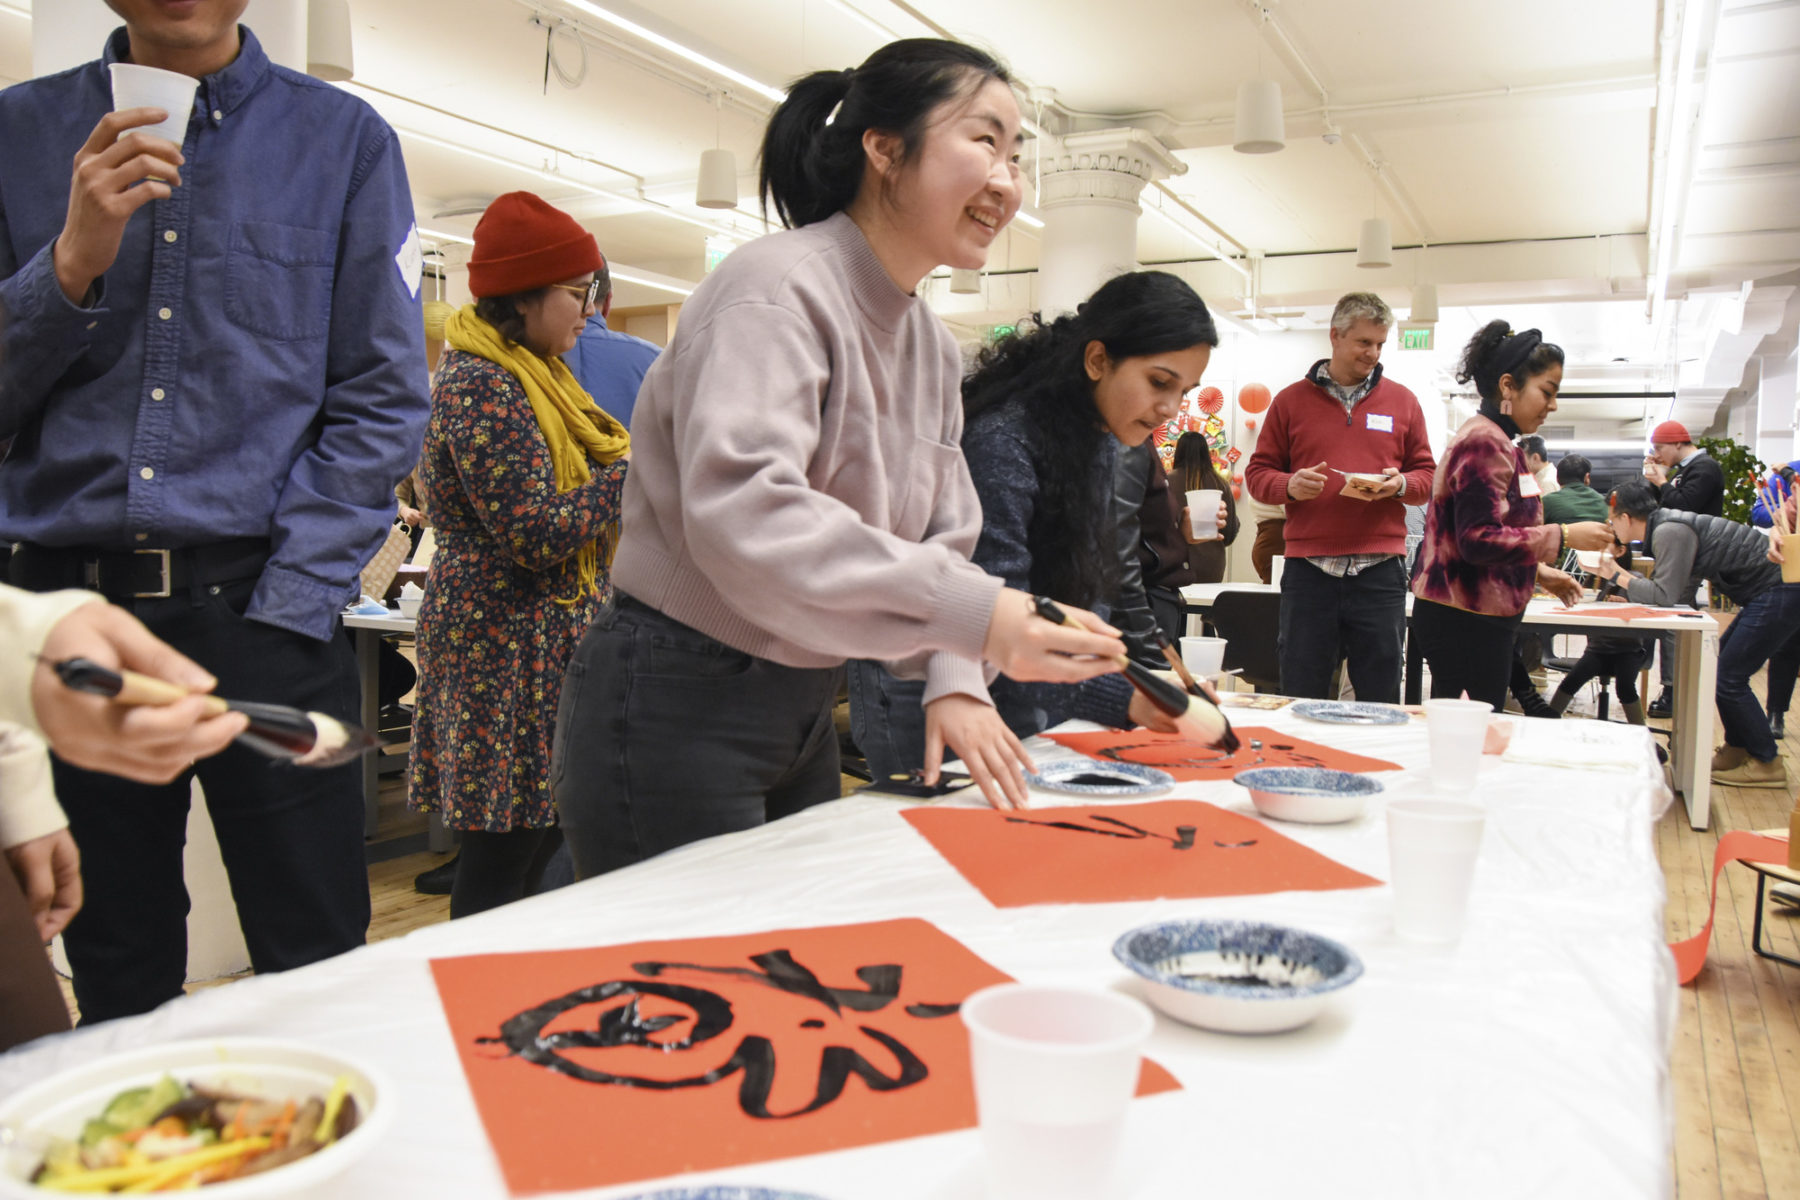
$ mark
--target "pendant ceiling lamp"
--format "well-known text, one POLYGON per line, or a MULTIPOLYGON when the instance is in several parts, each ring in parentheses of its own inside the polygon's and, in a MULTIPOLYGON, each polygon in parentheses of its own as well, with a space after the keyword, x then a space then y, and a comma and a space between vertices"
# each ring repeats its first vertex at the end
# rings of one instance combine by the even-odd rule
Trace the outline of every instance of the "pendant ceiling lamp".
POLYGON ((695 200, 696 206, 712 209, 735 209, 738 204, 737 173, 734 155, 730 150, 721 148, 723 92, 714 95, 716 110, 715 148, 702 151, 695 200))
POLYGON ((1234 151, 1251 154, 1271 153, 1282 150, 1285 144, 1285 130, 1280 87, 1276 80, 1256 79, 1240 83, 1237 90, 1234 133, 1234 151))
POLYGON ((1373 217, 1362 222, 1357 251, 1357 266, 1361 268, 1384 268, 1392 266, 1393 256, 1391 231, 1387 220, 1379 217, 1373 217))
POLYGON ((713 209, 734 209, 738 206, 737 172, 733 152, 727 149, 715 148, 702 151, 695 201, 698 206, 713 209))
POLYGON ((342 82, 352 79, 354 69, 351 18, 348 0, 308 0, 307 49, 307 72, 314 77, 329 82, 342 82))
POLYGON ((1439 320, 1439 309, 1436 285, 1432 283, 1417 283, 1412 289, 1409 319, 1412 323, 1433 324, 1439 320))
POLYGON ((950 277, 949 292, 956 294, 981 294, 981 272, 974 269, 953 268, 950 277))

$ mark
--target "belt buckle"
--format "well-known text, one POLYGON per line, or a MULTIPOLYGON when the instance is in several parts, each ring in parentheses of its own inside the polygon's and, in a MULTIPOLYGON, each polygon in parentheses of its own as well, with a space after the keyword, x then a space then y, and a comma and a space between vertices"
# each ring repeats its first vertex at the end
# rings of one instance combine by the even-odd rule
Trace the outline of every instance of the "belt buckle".
POLYGON ((161 590, 145 591, 136 591, 131 594, 133 599, 154 598, 171 598, 171 570, 170 551, 166 549, 135 549, 132 554, 155 556, 159 559, 161 575, 161 590))

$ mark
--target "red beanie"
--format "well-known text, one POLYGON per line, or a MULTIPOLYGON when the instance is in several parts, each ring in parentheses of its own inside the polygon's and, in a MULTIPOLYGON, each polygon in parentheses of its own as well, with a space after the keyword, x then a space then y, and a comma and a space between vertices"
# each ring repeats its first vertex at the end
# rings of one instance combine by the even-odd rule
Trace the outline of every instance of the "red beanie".
POLYGON ((1672 420, 1667 420, 1656 426, 1652 432, 1651 444, 1680 444, 1693 442, 1689 432, 1682 423, 1672 420))
POLYGON ((469 285, 474 297, 483 298, 522 293, 601 269, 606 263, 593 236, 575 220, 532 193, 520 191, 500 196, 489 205, 474 230, 475 243, 469 263, 469 285))

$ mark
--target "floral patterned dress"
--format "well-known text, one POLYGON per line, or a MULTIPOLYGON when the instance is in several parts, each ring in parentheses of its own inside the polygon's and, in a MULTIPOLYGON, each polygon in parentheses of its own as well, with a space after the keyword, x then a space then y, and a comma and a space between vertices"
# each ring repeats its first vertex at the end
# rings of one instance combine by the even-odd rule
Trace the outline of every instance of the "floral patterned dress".
POLYGON ((549 450, 523 389, 507 369, 479 356, 451 349, 439 365, 419 474, 439 546, 428 576, 416 631, 420 678, 413 728, 408 800, 411 809, 440 811, 447 828, 497 832, 556 824, 549 774, 554 723, 564 671, 572 649, 611 591, 603 564, 598 595, 559 605, 577 591, 575 552, 618 518, 626 461, 593 467, 589 482, 558 494, 549 450))

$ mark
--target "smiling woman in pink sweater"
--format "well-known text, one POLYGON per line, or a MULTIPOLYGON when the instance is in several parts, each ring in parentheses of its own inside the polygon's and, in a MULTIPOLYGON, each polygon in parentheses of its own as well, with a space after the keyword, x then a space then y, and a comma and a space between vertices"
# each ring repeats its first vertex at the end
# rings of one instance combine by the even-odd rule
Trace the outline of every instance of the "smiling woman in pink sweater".
POLYGON ((930 744, 956 751, 994 804, 1022 801, 1025 754, 990 702, 983 660, 1014 678, 1074 682, 1115 668, 1066 655, 1122 655, 1116 631, 1089 616, 1091 632, 1065 629, 1031 615, 1031 600, 969 562, 982 515, 961 451, 960 354, 948 331, 915 290, 939 264, 976 269, 1019 205, 1020 114, 1003 68, 986 54, 954 42, 919 39, 886 44, 854 71, 821 71, 797 81, 765 131, 761 191, 788 229, 736 250, 687 301, 676 338, 647 374, 633 414, 633 465, 624 490, 621 540, 611 574, 617 594, 573 655, 562 694, 552 772, 562 827, 584 878, 701 838, 745 828, 838 797, 840 781, 832 710, 847 657, 879 658, 901 674, 924 677, 930 744))

